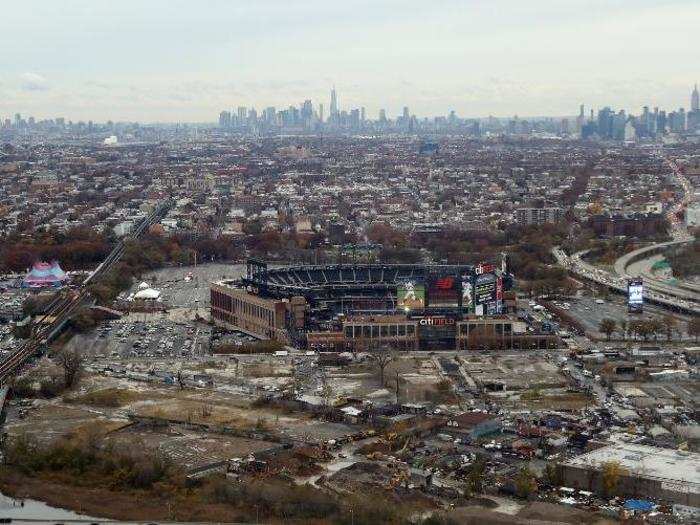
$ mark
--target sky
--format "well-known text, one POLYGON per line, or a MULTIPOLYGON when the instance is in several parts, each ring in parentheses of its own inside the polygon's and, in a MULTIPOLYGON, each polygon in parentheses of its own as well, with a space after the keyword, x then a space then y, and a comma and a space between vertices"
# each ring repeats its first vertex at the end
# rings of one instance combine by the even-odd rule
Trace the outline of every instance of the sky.
POLYGON ((375 118, 381 107, 394 117, 406 106, 419 117, 445 115, 454 109, 459 117, 577 115, 579 103, 594 110, 607 105, 638 113, 642 105, 687 109, 693 84, 700 81, 700 0, 136 0, 1 0, 0 63, 0 118, 15 115, 101 121, 180 122, 213 122, 221 109, 298 105, 306 99, 324 104, 328 115, 330 89, 335 84, 341 109, 365 106, 369 118, 375 118))

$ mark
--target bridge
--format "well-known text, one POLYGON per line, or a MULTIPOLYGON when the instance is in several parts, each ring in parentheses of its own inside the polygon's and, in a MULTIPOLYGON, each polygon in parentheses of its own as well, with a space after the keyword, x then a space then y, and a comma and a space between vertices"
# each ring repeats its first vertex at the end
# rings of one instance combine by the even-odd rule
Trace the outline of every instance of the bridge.
POLYGON ((621 257, 615 262, 614 269, 617 275, 627 278, 642 276, 647 287, 693 301, 700 301, 700 286, 687 282, 669 283, 655 277, 651 271, 653 261, 652 257, 674 247, 687 243, 687 240, 675 240, 673 241, 651 245, 633 251, 621 257))

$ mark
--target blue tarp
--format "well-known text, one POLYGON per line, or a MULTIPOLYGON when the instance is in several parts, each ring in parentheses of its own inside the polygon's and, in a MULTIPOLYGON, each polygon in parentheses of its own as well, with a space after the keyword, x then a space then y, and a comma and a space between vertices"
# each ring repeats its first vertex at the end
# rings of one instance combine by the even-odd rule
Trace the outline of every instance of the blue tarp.
POLYGON ((646 512, 653 510, 655 506, 651 501, 645 500, 634 499, 630 499, 625 501, 624 506, 627 510, 646 512))

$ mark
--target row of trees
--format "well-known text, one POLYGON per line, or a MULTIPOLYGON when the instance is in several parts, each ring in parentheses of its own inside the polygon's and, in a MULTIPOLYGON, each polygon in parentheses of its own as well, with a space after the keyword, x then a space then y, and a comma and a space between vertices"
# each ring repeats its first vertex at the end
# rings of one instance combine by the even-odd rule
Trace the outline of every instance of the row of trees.
POLYGON ((12 237, 4 239, 0 243, 0 273, 25 271, 35 262, 39 260, 51 261, 55 259, 60 261, 64 269, 69 270, 90 268, 102 261, 110 251, 112 239, 89 228, 75 228, 64 234, 55 230, 36 234, 33 238, 21 237, 12 237))
MULTIPOLYGON (((600 321, 598 329, 601 333, 605 334, 609 341, 613 334, 617 332, 624 341, 631 337, 635 339, 640 338, 646 341, 651 337, 658 340, 658 336, 662 334, 666 336, 667 341, 671 341, 676 333, 682 337, 683 331, 676 318, 670 315, 667 315, 660 318, 652 318, 648 319, 627 321, 627 320, 617 320, 610 318, 605 318, 600 321)), ((694 316, 688 322, 685 328, 685 333, 697 340, 700 336, 700 318, 694 316)))

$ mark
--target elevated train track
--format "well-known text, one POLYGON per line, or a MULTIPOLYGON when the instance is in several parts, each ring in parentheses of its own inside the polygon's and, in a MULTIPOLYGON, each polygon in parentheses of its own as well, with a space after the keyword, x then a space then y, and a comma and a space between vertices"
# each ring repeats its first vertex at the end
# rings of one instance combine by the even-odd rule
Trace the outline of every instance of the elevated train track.
POLYGON ((76 311, 83 306, 93 301, 88 289, 90 285, 108 272, 121 258, 125 250, 127 241, 137 239, 152 225, 160 221, 172 206, 174 201, 168 200, 159 204, 154 211, 142 220, 131 234, 124 239, 120 240, 103 262, 88 276, 78 289, 61 292, 49 305, 45 314, 35 321, 36 328, 30 338, 0 364, 0 384, 5 383, 9 377, 15 374, 31 359, 40 352, 46 344, 61 330, 76 311))

